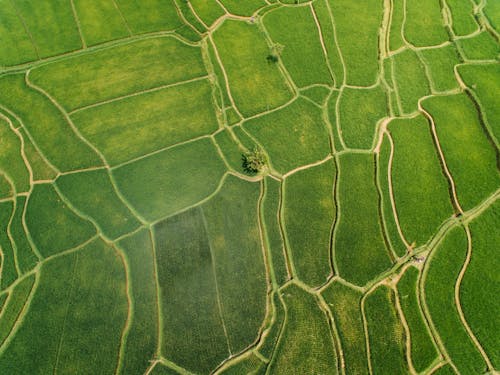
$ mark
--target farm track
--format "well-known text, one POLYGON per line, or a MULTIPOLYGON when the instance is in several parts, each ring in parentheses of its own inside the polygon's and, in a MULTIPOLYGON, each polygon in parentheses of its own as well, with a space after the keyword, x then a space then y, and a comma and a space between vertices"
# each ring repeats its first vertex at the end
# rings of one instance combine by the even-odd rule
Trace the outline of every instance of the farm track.
MULTIPOLYGON (((284 245, 287 270, 290 280, 287 284, 294 283, 315 296, 330 325, 330 333, 338 354, 339 372, 344 373, 344 358, 341 342, 333 316, 321 293, 331 282, 339 282, 364 293, 360 308, 363 317, 369 372, 373 373, 370 355, 369 331, 364 305, 367 296, 380 285, 389 285, 396 292, 396 308, 406 334, 406 352, 411 374, 416 373, 411 361, 411 334, 400 304, 395 281, 413 261, 412 257, 422 254, 428 255, 419 280, 419 297, 430 333, 438 348, 442 359, 426 373, 432 373, 447 362, 457 371, 437 331, 425 302, 424 284, 429 261, 433 253, 447 233, 457 226, 465 224, 479 215, 500 198, 499 189, 471 210, 463 211, 457 195, 455 183, 442 150, 433 117, 421 106, 422 100, 438 95, 449 95, 469 90, 459 75, 455 66, 454 72, 460 87, 459 91, 437 92, 428 66, 422 57, 421 50, 436 49, 455 44, 456 40, 472 37, 480 33, 483 27, 498 38, 498 34, 483 13, 486 0, 476 6, 476 13, 482 16, 483 26, 479 26, 472 34, 458 37, 454 33, 449 19, 450 40, 434 46, 415 47, 407 40, 404 32, 407 20, 406 0, 402 0, 405 8, 400 32, 405 46, 395 51, 390 50, 389 41, 393 1, 385 0, 384 5, 384 14, 379 36, 379 72, 376 82, 370 86, 352 86, 346 84, 346 66, 340 46, 336 44, 343 69, 343 79, 338 82, 331 65, 320 23, 312 1, 296 5, 311 9, 326 63, 334 83, 330 88, 330 96, 323 105, 314 104, 321 109, 330 139, 331 153, 324 159, 301 166, 282 174, 272 170, 272 176, 281 182, 280 200, 277 216, 284 245), (331 246, 332 274, 320 288, 314 289, 302 283, 296 273, 284 222, 285 179, 295 173, 323 164, 333 159, 338 165, 338 155, 344 153, 372 153, 378 156, 384 136, 388 138, 391 148, 387 170, 390 202, 398 233, 408 251, 403 257, 397 257, 391 247, 393 267, 363 286, 355 286, 340 277, 335 261, 335 248, 331 246), (446 220, 427 244, 414 249, 408 242, 401 228, 394 196, 392 177, 392 167, 394 152, 394 143, 386 125, 394 118, 411 117, 416 113, 424 114, 430 124, 435 147, 450 188, 450 198, 459 217, 446 220), (374 131, 373 144, 370 150, 359 150, 348 148, 342 136, 342 127, 340 121, 340 100, 345 88, 356 89, 372 88, 383 85, 388 95, 395 95, 400 116, 391 115, 378 124, 374 131), (394 57, 406 50, 413 50, 422 62, 432 95, 419 99, 417 112, 404 114, 395 76, 394 57), (339 92, 335 105, 336 122, 334 127, 328 116, 328 99, 334 91, 339 92), (384 59, 390 59, 392 67, 391 72, 392 92, 385 80, 383 66, 384 59), (343 150, 335 150, 334 140, 337 135, 343 150)), ((1 107, 8 115, 0 113, 0 117, 8 122, 11 129, 21 141, 21 156, 29 172, 31 189, 26 193, 27 199, 22 217, 24 230, 39 262, 32 271, 22 274, 19 268, 15 241, 10 230, 16 207, 16 198, 7 198, 0 201, 14 201, 14 207, 8 226, 8 236, 13 245, 15 266, 19 279, 2 293, 9 291, 19 282, 32 274, 36 275, 35 283, 25 304, 8 338, 0 347, 0 353, 5 349, 20 324, 32 299, 39 281, 39 270, 44 263, 54 258, 78 251, 97 237, 114 246, 124 264, 128 305, 127 321, 122 332, 120 353, 116 369, 118 374, 122 363, 124 346, 133 316, 133 300, 130 290, 130 267, 122 252, 114 245, 120 240, 165 219, 149 222, 138 213, 117 187, 112 170, 174 147, 210 137, 230 172, 225 173, 214 192, 200 201, 168 216, 172 216, 201 205, 219 192, 228 174, 250 181, 259 181, 261 188, 257 209, 259 224, 259 232, 269 291, 280 293, 281 288, 277 283, 263 219, 262 206, 265 196, 265 182, 230 170, 229 164, 212 134, 189 139, 152 152, 115 166, 110 166, 103 154, 97 147, 84 137, 72 121, 71 116, 75 113, 117 101, 195 81, 210 79, 208 75, 140 91, 67 111, 46 91, 29 80, 30 71, 39 66, 138 41, 157 37, 172 36, 189 45, 202 45, 188 42, 173 32, 163 31, 140 35, 134 35, 115 0, 111 0, 126 24, 131 37, 110 41, 98 46, 87 47, 74 4, 71 0, 71 6, 82 44, 83 49, 8 68, 0 67, 0 75, 24 71, 26 84, 49 99, 54 106, 60 110, 76 137, 92 149, 99 157, 103 165, 80 170, 60 172, 41 151, 19 117, 5 108, 1 107), (32 239, 25 221, 26 210, 34 185, 41 183, 50 183, 66 205, 79 217, 92 223, 98 233, 83 244, 50 257, 43 258, 32 239), (143 225, 113 241, 105 236, 95 219, 81 212, 62 193, 55 182, 58 176, 106 168, 114 189, 122 202, 143 225), (34 180, 32 167, 25 153, 24 139, 19 130, 15 128, 9 116, 15 117, 41 157, 57 174, 54 180, 34 180)), ((211 43, 216 59, 212 64, 218 64, 222 72, 224 82, 213 83, 226 90, 231 106, 243 120, 239 124, 285 109, 299 97, 301 88, 296 85, 284 64, 279 60, 279 70, 293 93, 292 99, 282 105, 245 118, 241 113, 232 95, 227 73, 212 36, 226 19, 248 21, 252 18, 230 14, 220 1, 216 0, 226 13, 211 25, 206 25, 189 2, 188 4, 196 19, 208 29, 202 42, 211 43)), ((463 264, 455 285, 455 301, 463 326, 487 363, 489 370, 494 370, 490 360, 465 319, 460 302, 460 286, 473 252, 469 228, 465 226, 468 239, 467 258, 463 264)), ((161 363, 181 373, 189 373, 161 356, 162 339, 161 308, 154 239, 152 234, 159 324, 158 347, 157 357, 150 367, 151 372, 156 363, 161 363)), ((260 338, 241 353, 233 355, 225 325, 220 295, 217 286, 217 299, 230 357, 221 364, 217 372, 223 369, 226 362, 236 363, 248 350, 257 354, 260 338)), ((335 238, 336 224, 341 214, 338 204, 338 192, 334 185, 332 191, 338 212, 331 228, 331 244, 335 238)), ((327 1, 335 41, 338 40, 333 13, 327 1)), ((18 13, 39 57, 39 50, 21 15, 18 13)), ((498 151, 498 141, 491 137, 491 127, 485 119, 486 129, 498 151)), ((490 61, 467 61, 459 49, 464 64, 490 63, 490 61)), ((255 14, 271 9, 274 5, 266 1, 267 5, 257 10, 255 14)), ((268 31, 263 27, 267 43, 272 46, 272 40, 268 31)), ((480 103, 475 96, 479 115, 484 117, 480 103)), ((278 295, 285 308, 285 328, 287 319, 287 305, 278 295)), ((443 1, 445 14, 451 15, 448 5, 443 1)), ((270 310, 269 296, 266 317, 270 310)), ((272 363, 275 353, 267 360, 272 363)), ((377 179, 377 188, 380 194, 380 184, 377 179)), ((212 263, 214 266, 214 256, 211 248, 212 263)), ((281 333, 275 348, 280 345, 281 333)), ((18 196, 13 183, 14 191, 13 197, 18 196)), ((387 220, 382 214, 382 225, 387 220)), ((231 132, 240 145, 240 140, 231 132)), ((185 22, 189 23, 179 11, 185 22)), ((261 336, 265 326, 260 329, 261 336)), ((252 138, 252 134, 243 129, 252 138)))

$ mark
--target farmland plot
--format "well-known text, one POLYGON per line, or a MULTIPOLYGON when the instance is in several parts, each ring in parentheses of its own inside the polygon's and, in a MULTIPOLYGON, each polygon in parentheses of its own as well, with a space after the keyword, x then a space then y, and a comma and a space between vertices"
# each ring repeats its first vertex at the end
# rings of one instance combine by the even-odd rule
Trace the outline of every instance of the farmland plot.
POLYGON ((500 372, 498 321, 500 208, 499 1, 459 0, 0 0, 0 375, 49 374, 270 374, 356 374, 467 375, 500 372))

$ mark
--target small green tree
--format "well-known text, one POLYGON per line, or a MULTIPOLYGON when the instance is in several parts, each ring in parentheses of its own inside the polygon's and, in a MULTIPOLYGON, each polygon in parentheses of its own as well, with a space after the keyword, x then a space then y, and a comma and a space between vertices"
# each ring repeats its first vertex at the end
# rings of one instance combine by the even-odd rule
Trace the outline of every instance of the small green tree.
POLYGON ((272 63, 276 63, 278 62, 282 52, 284 48, 284 46, 278 43, 274 44, 273 44, 270 49, 270 54, 266 57, 267 61, 272 63))
POLYGON ((265 169, 267 162, 267 158, 263 151, 259 150, 258 148, 254 148, 254 149, 242 155, 242 165, 244 172, 251 175, 255 175, 261 172, 265 169))

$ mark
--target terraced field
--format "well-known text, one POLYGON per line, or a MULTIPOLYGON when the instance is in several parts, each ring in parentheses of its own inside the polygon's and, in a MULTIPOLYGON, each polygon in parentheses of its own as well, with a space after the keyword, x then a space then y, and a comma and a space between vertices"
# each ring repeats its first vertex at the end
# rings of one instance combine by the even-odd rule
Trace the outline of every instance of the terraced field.
POLYGON ((494 374, 500 372, 500 1, 493 0, 0 0, 0 374, 384 374, 494 374), (242 167, 242 156, 254 150, 262 151, 265 166, 252 175, 242 167))

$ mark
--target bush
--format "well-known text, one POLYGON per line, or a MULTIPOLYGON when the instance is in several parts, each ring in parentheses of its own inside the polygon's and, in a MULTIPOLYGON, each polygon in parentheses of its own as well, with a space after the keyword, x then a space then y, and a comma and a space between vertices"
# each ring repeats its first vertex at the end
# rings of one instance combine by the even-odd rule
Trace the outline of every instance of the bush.
POLYGON ((246 153, 242 155, 242 165, 244 172, 248 174, 253 175, 257 174, 261 172, 265 169, 267 162, 267 158, 265 154, 260 149, 254 148, 253 150, 246 153))

